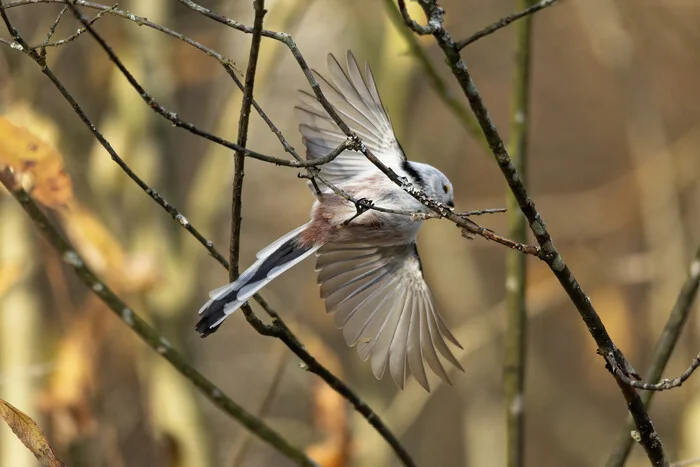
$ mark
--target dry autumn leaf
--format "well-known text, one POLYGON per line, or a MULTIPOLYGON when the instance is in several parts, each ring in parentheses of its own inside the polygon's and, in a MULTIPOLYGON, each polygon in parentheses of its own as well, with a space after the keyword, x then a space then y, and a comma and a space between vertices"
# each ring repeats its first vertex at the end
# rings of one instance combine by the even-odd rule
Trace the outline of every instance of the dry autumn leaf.
POLYGON ((38 201, 48 207, 53 208, 63 206, 73 198, 71 179, 64 170, 62 158, 59 152, 26 129, 15 125, 5 118, 0 116, 0 169, 6 166, 12 167, 16 173, 21 175, 25 174, 31 176, 31 194, 38 201))
POLYGON ((51 467, 62 467, 66 465, 57 458, 46 437, 40 427, 28 416, 4 400, 0 400, 0 415, 7 423, 15 434, 22 442, 36 457, 42 464, 51 467))

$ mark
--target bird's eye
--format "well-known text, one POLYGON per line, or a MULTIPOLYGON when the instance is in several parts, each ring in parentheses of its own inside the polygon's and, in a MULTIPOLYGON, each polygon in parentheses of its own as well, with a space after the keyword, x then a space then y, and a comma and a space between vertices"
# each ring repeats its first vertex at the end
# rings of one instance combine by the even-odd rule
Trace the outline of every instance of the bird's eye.
POLYGON ((447 185, 443 185, 443 189, 446 194, 449 192, 449 186, 447 185))

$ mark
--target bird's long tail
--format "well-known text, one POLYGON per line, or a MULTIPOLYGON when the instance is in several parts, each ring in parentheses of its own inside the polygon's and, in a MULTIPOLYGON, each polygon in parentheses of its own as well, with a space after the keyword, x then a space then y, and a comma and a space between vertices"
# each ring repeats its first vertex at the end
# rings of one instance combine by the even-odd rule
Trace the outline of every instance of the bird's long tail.
POLYGON ((266 247, 257 254, 257 261, 238 277, 236 281, 211 291, 209 295, 210 298, 199 311, 201 318, 195 327, 203 338, 216 331, 222 322, 258 291, 282 273, 299 263, 319 249, 321 245, 317 245, 306 247, 299 244, 299 237, 308 225, 304 225, 290 232, 266 247))

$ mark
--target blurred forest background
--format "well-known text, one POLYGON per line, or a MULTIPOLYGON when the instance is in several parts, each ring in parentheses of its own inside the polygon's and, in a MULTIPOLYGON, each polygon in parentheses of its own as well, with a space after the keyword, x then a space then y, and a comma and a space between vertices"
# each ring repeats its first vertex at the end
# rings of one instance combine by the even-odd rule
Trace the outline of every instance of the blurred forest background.
MULTIPOLYGON (((700 4, 691 0, 567 0, 534 15, 529 188, 560 250, 595 305, 614 340, 642 374, 682 284, 700 237, 700 42, 700 4)), ((211 289, 227 282, 226 270, 122 173, 28 56, 3 46, 0 55, 0 108, 3 115, 59 149, 74 189, 71 207, 51 214, 103 279, 231 397, 327 465, 384 466, 399 464, 386 442, 317 377, 301 369, 298 360, 279 341, 258 335, 238 312, 214 336, 202 341, 193 330, 197 310, 211 289), (342 453, 349 449, 352 461, 344 462, 342 453)), ((247 467, 291 464, 209 403, 90 294, 42 238, 16 202, 2 190, 0 194, 0 397, 31 415, 46 432, 61 459, 71 466, 206 466, 247 467)), ((427 394, 413 380, 400 392, 387 377, 378 383, 323 310, 311 260, 272 283, 263 294, 314 354, 362 396, 403 441, 420 466, 504 466, 503 350, 505 249, 480 238, 467 242, 449 221, 428 221, 418 239, 425 272, 440 309, 465 349, 459 355, 466 373, 453 373, 454 388, 432 379, 434 390, 427 394)), ((266 28, 291 34, 310 65, 325 73, 325 55, 352 49, 360 62, 369 61, 407 157, 440 167, 454 181, 458 210, 504 207, 506 186, 493 159, 440 99, 387 12, 388 0, 267 0, 266 28)), ((577 313, 546 265, 530 257, 527 296, 529 324, 526 401, 526 465, 584 467, 601 465, 614 447, 626 415, 626 406, 577 313)), ((178 209, 224 253, 228 251, 233 153, 173 126, 150 110, 87 33, 63 46, 48 49, 48 63, 107 138, 134 170, 178 209)), ((94 24, 141 83, 164 105, 198 126, 235 142, 241 93, 216 61, 182 42, 108 13, 94 24)), ((249 265, 260 248, 305 221, 313 198, 296 170, 248 160, 244 189, 241 267, 249 265)), ((286 46, 263 38, 254 97, 300 153, 303 148, 292 109, 307 82, 286 46)), ((498 127, 508 140, 516 34, 511 26, 468 46, 462 54, 498 127)), ((222 53, 244 70, 252 37, 216 23, 171 0, 124 1, 118 6, 180 32, 222 53)), ((672 460, 700 457, 700 380, 695 376, 681 388, 657 395, 650 414, 672 460)), ((517 10, 511 0, 444 0, 446 26, 457 40, 517 10)), ((9 10, 10 18, 30 42, 40 44, 62 5, 38 3, 9 10)), ((692 317, 665 374, 677 377, 698 351, 700 320, 692 317)), ((0 467, 33 467, 37 461, 0 422, 0 467)), ((262 120, 253 113, 248 147, 268 155, 287 156, 262 120)), ((465 101, 431 36, 418 40, 456 100, 465 101)), ((211 0, 201 3, 244 24, 252 24, 252 2, 211 0)), ((73 34, 79 25, 69 12, 57 29, 56 39, 73 34)), ((493 215, 478 222, 505 233, 505 215, 493 215)), ((636 447, 628 466, 649 465, 643 451, 636 447)))

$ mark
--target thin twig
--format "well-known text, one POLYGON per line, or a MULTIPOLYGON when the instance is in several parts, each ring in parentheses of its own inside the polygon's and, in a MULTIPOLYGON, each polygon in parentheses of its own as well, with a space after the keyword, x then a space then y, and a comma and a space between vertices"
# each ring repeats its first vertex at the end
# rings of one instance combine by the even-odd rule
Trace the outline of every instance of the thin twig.
MULTIPOLYGON (((266 12, 264 8, 264 0, 254 0, 254 7, 255 12, 254 27, 251 43, 248 66, 246 71, 242 102, 239 118, 237 144, 242 148, 247 147, 249 120, 254 88, 257 65, 261 40, 261 32, 263 24, 263 19, 266 12)), ((232 218, 230 244, 230 256, 229 281, 235 281, 238 277, 239 271, 240 238, 242 219, 242 194, 244 173, 245 157, 242 151, 236 151, 234 155, 234 169, 232 199, 232 218)), ((253 312, 246 303, 243 310, 247 315, 253 312)))
MULTIPOLYGON (((506 458, 508 467, 520 467, 524 465, 525 453, 525 395, 527 324, 526 291, 527 265, 525 257, 510 250, 506 255, 505 287, 507 312, 507 321, 504 339, 505 344, 504 369, 506 436, 506 458)), ((513 104, 511 114, 511 132, 510 149, 514 166, 526 185, 529 132, 531 45, 532 16, 528 17, 518 24, 513 104)), ((508 236, 518 242, 527 242, 527 224, 512 193, 508 192, 506 196, 508 231, 508 236)), ((529 5, 532 0, 516 0, 518 7, 529 5)))
MULTIPOLYGON (((253 92, 263 24, 263 19, 266 12, 264 8, 264 0, 254 0, 255 17, 248 66, 246 72, 242 103, 240 112, 238 134, 238 145, 246 148, 247 142, 249 120, 253 97, 253 92)), ((232 195, 230 250, 230 257, 229 280, 233 281, 238 278, 239 272, 240 237, 242 220, 242 195, 245 157, 242 151, 236 151, 234 158, 234 171, 232 195)), ((258 331, 265 329, 267 333, 272 331, 278 325, 268 326, 263 324, 257 317, 247 302, 240 307, 247 321, 258 331)))
POLYGON ((693 465, 700 464, 700 458, 695 458, 697 459, 690 459, 676 462, 672 463, 670 467, 685 467, 693 465))
POLYGON ((420 25, 414 20, 410 16, 408 12, 405 4, 405 0, 398 0, 398 6, 403 20, 406 26, 414 32, 419 35, 426 35, 433 34, 437 28, 442 27, 440 23, 435 23, 429 19, 429 23, 425 26, 420 25))
POLYGON ((521 11, 502 18, 496 22, 478 31, 464 40, 460 41, 455 44, 458 51, 478 40, 495 32, 522 18, 525 18, 535 13, 556 3, 559 0, 543 0, 521 11))
MULTIPOLYGON (((126 304, 101 280, 87 267, 84 261, 69 242, 63 237, 29 195, 16 180, 13 171, 7 168, 0 175, 0 181, 20 204, 52 247, 60 254, 63 261, 73 268, 79 279, 114 312, 117 317, 133 331, 149 346, 169 362, 205 396, 215 405, 239 422, 248 429, 298 465, 311 467, 317 465, 301 451, 289 444, 286 440, 257 417, 246 411, 194 368, 188 364, 182 355, 172 348, 171 344, 126 304)), ((9 26, 4 10, 0 14, 9 26)))
POLYGON ((619 368, 614 369, 618 377, 623 380, 627 384, 635 388, 647 391, 660 391, 672 389, 681 386, 694 372, 700 365, 700 354, 698 354, 692 361, 690 365, 682 375, 673 379, 669 379, 665 378, 657 383, 647 383, 631 379, 622 373, 619 368))
MULTIPOLYGON (((74 33, 63 39, 53 42, 49 42, 50 37, 52 36, 60 18, 60 14, 55 23, 54 22, 53 28, 42 43, 37 46, 33 46, 34 49, 40 49, 42 56, 45 56, 47 47, 59 47, 76 39, 87 30, 84 27, 79 29, 74 33)), ((116 3, 113 7, 98 12, 93 18, 88 21, 88 24, 92 25, 99 19, 107 13, 108 13, 117 7, 116 3)), ((61 10, 61 15, 68 9, 68 5, 61 10)))
POLYGON ((52 24, 49 28, 46 36, 40 47, 41 49, 40 53, 43 58, 46 54, 46 48, 50 40, 54 34, 57 27, 66 11, 68 10, 68 6, 64 6, 60 11, 56 18, 52 24))
MULTIPOLYGON (((700 247, 698 247, 689 269, 688 275, 677 298, 668 320, 653 353, 650 366, 643 380, 655 382, 660 380, 688 319, 693 305, 697 297, 700 286, 700 247)), ((633 421, 629 417, 621 431, 618 442, 606 463, 606 467, 622 467, 626 460, 633 446, 633 441, 629 434, 634 427, 633 421)), ((648 410, 655 392, 650 391, 642 394, 642 400, 648 410)))
POLYGON ((507 212, 507 208, 492 208, 490 209, 486 209, 474 210, 462 212, 456 212, 455 214, 461 217, 480 216, 478 215, 490 214, 503 213, 507 212))
MULTIPOLYGON (((546 262, 570 298, 597 344, 599 352, 611 368, 617 368, 625 375, 636 377, 636 373, 623 354, 614 344, 598 314, 573 274, 556 248, 541 216, 529 196, 521 178, 504 146, 503 142, 484 104, 468 69, 461 57, 457 46, 445 28, 439 28, 433 35, 444 54, 448 65, 461 87, 485 135, 491 150, 521 210, 528 220, 530 227, 542 250, 539 257, 546 262)), ((628 408, 634 419, 640 436, 640 441, 653 465, 667 467, 668 463, 661 441, 636 390, 628 385, 614 374, 616 381, 627 403, 628 408)), ((444 13, 435 0, 422 0, 420 4, 429 20, 442 23, 444 13)))

